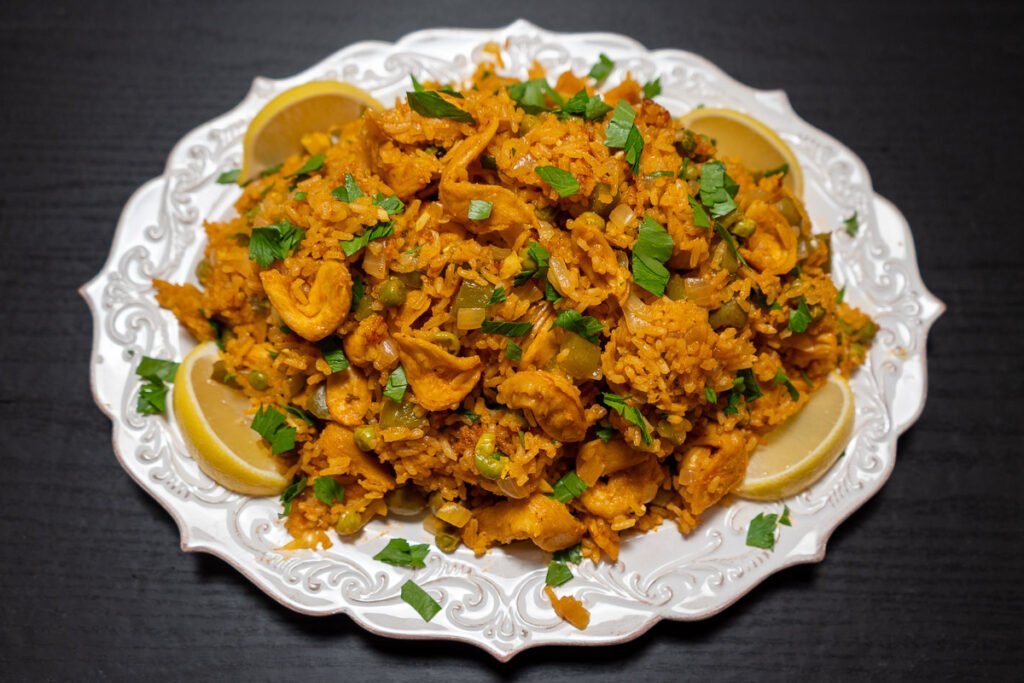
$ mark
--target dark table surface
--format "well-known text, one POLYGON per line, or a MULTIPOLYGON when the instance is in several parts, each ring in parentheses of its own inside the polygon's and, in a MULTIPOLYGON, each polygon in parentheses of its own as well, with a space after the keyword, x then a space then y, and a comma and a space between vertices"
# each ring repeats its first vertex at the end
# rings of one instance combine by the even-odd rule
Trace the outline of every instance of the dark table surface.
POLYGON ((0 410, 4 448, 0 492, 0 677, 7 679, 499 680, 622 680, 838 678, 1013 678, 1022 676, 1022 523, 1024 278, 1021 217, 1014 205, 1024 181, 1021 129, 1024 5, 1018 2, 700 3, 582 2, 520 2, 342 3, 251 0, 235 4, 181 0, 157 6, 147 2, 5 2, 0 5, 0 242, 6 251, 0 270, 0 410), (318 619, 297 615, 276 604, 217 558, 182 554, 172 519, 123 473, 112 454, 109 422, 92 403, 87 377, 92 322, 76 289, 103 265, 122 204, 140 183, 160 173, 170 148, 186 131, 237 104, 256 75, 287 77, 353 40, 395 38, 432 25, 499 26, 521 15, 554 30, 614 30, 654 47, 680 47, 702 54, 748 85, 786 90, 800 115, 853 148, 867 162, 877 191, 897 202, 913 226, 924 281, 950 306, 929 339, 930 393, 922 419, 900 441, 897 468, 885 488, 834 534, 825 563, 783 571, 720 616, 698 623, 662 623, 634 643, 596 649, 547 648, 528 652, 503 665, 468 645, 387 640, 365 633, 345 617, 318 619))

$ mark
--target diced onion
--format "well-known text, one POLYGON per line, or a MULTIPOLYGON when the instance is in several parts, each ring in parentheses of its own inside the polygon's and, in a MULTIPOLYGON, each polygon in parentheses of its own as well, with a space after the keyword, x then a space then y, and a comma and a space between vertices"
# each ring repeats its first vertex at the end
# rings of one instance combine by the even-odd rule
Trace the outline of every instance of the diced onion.
POLYGON ((387 267, 383 251, 378 252, 367 248, 363 261, 363 269, 366 274, 374 278, 381 279, 385 278, 387 274, 387 267))
POLYGON ((487 311, 485 308, 462 308, 458 310, 456 322, 458 330, 471 330, 480 328, 486 317, 487 311))
POLYGON ((712 296, 713 287, 711 283, 703 278, 686 278, 684 284, 685 292, 688 300, 699 306, 709 306, 712 302, 712 296))
POLYGON ((513 480, 509 478, 504 478, 497 481, 498 488, 509 498, 518 499, 524 498, 528 495, 528 491, 513 480))
POLYGON ((397 348, 391 339, 386 339, 380 344, 382 365, 389 366, 393 362, 397 361, 399 357, 397 348))
POLYGON ((621 226, 626 226, 634 219, 635 214, 632 208, 626 204, 619 204, 611 211, 608 218, 609 222, 621 226))
POLYGON ((472 517, 471 511, 463 505, 454 502, 450 502, 441 506, 435 513, 436 517, 458 528, 462 528, 469 522, 472 517))
POLYGON ((562 259, 558 257, 552 257, 549 262, 549 273, 552 279, 552 284, 557 291, 562 295, 568 297, 574 289, 572 275, 562 259))

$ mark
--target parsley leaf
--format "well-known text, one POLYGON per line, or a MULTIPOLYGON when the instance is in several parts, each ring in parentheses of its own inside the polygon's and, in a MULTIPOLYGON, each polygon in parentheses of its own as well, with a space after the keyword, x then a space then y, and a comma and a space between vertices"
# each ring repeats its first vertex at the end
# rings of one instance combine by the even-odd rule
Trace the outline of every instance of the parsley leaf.
POLYGON ((502 286, 498 286, 492 293, 487 303, 488 306, 502 303, 507 300, 507 294, 502 286))
POLYGON ((410 545, 406 539, 398 538, 392 538, 384 548, 375 555, 373 559, 397 566, 404 566, 418 568, 424 568, 424 560, 429 552, 429 544, 410 545))
POLYGON ((580 187, 578 181, 574 175, 569 172, 554 166, 537 166, 534 170, 537 175, 546 183, 556 190, 560 197, 565 197, 574 195, 579 191, 580 187))
POLYGON ((702 203, 710 209, 712 216, 717 218, 729 214, 737 208, 733 198, 738 190, 738 186, 726 173, 725 165, 719 160, 704 163, 701 170, 700 185, 700 198, 702 203))
POLYGON ((772 381, 773 385, 784 384, 786 387, 791 399, 795 402, 799 400, 799 392, 781 368, 778 368, 775 376, 772 381))
POLYGON ((602 440, 602 442, 607 443, 614 437, 615 430, 610 427, 599 427, 595 432, 596 436, 602 440))
POLYGON ((673 249, 673 240, 662 225, 648 216, 645 216, 640 226, 637 239, 633 247, 632 270, 634 281, 637 285, 658 297, 663 296, 670 274, 663 264, 671 257, 673 249))
POLYGON ((734 385, 743 397, 748 403, 760 398, 763 394, 760 385, 753 373, 752 368, 738 370, 736 379, 734 381, 734 385))
POLYGON ((152 382, 174 382, 179 363, 172 361, 143 356, 135 371, 137 375, 152 382))
POLYGON ((688 196, 688 200, 693 210, 694 224, 696 227, 709 228, 711 227, 711 222, 703 206, 692 196, 688 196))
POLYGON ((518 286, 535 277, 545 280, 550 260, 550 252, 536 241, 531 241, 527 248, 527 254, 529 258, 533 260, 535 267, 531 268, 526 268, 518 273, 514 278, 514 285, 518 286))
POLYGON ((725 415, 737 414, 739 404, 740 394, 735 391, 731 391, 728 396, 727 404, 724 410, 725 415))
POLYGON ((360 235, 349 240, 341 241, 340 245, 346 256, 351 256, 366 246, 369 242, 390 236, 393 232, 394 221, 388 221, 369 228, 360 235))
POLYGON ((507 343, 504 353, 505 358, 512 361, 517 361, 521 360, 522 354, 522 348, 517 343, 510 339, 507 343))
POLYGON ((468 218, 472 220, 487 220, 491 215, 493 205, 490 201, 474 199, 470 201, 468 211, 468 218))
POLYGON ((844 300, 845 296, 846 286, 844 285, 838 292, 836 298, 836 304, 842 304, 844 300))
POLYGON ((508 94, 516 103, 519 107, 528 113, 535 114, 551 110, 546 101, 548 96, 559 105, 563 104, 562 99, 544 78, 539 78, 513 84, 508 87, 508 94))
POLYGON ((545 300, 552 303, 556 303, 562 300, 563 298, 549 281, 545 281, 545 289, 544 296, 545 300))
POLYGON ((857 212, 855 211, 852 216, 844 220, 845 232, 852 237, 857 234, 859 226, 859 221, 857 212))
POLYGON ((261 171, 258 175, 262 178, 272 175, 280 171, 283 166, 283 162, 267 168, 261 171))
POLYGON ((136 404, 136 408, 137 412, 144 415, 151 414, 159 414, 163 413, 166 407, 166 396, 169 388, 160 380, 156 381, 149 381, 143 384, 140 388, 136 404))
POLYGON ((784 509, 782 514, 779 518, 778 522, 780 525, 793 526, 790 518, 790 510, 787 505, 784 505, 784 509))
POLYGON ((612 107, 605 103, 600 95, 588 95, 586 89, 582 89, 568 100, 562 108, 562 112, 576 116, 580 116, 588 120, 595 121, 601 119, 610 111, 612 111, 612 107))
POLYGON ((275 455, 294 449, 296 431, 294 427, 285 426, 284 423, 286 418, 284 414, 269 406, 263 406, 254 416, 250 427, 271 444, 271 451, 275 455))
POLYGON ((588 488, 586 483, 579 477, 575 471, 571 471, 566 474, 553 485, 553 491, 547 496, 553 499, 564 504, 583 493, 588 488))
POLYGON ((290 405, 285 405, 284 408, 286 412, 296 418, 304 421, 311 425, 315 425, 316 423, 312 415, 298 407, 290 405))
POLYGON ((386 385, 382 395, 400 404, 408 388, 408 383, 405 371, 400 363, 391 373, 388 377, 386 385))
POLYGON ((553 326, 561 327, 574 333, 591 343, 595 344, 599 344, 599 340, 598 333, 604 328, 603 324, 596 319, 590 316, 586 316, 573 309, 568 309, 560 312, 554 321, 553 326))
POLYGON ((763 172, 763 177, 769 177, 773 175, 780 174, 785 174, 789 172, 789 167, 788 163, 784 163, 779 166, 775 168, 767 170, 763 172))
POLYGON ((738 262, 744 266, 748 266, 748 265, 744 258, 740 253, 736 244, 732 236, 722 224, 716 223, 714 227, 715 232, 727 245, 731 253, 738 262))
POLYGON ((614 61, 609 58, 606 54, 600 52, 599 61, 595 63, 589 71, 588 76, 592 78, 599 83, 603 82, 609 76, 615 65, 614 61))
POLYGON ((390 215, 395 215, 403 212, 405 207, 404 203, 396 196, 386 196, 379 192, 373 199, 372 203, 377 206, 384 209, 390 215))
POLYGON ((576 545, 560 550, 554 552, 552 559, 558 562, 564 562, 574 564, 579 564, 582 560, 581 544, 577 543, 576 545))
POLYGON ((301 201, 307 198, 308 193, 304 191, 300 191, 295 193, 294 197, 293 197, 295 201, 301 201))
POLYGON ((412 580, 408 580, 401 588, 401 599, 414 608, 417 612, 425 621, 429 622, 441 609, 440 605, 427 593, 412 580))
POLYGON ((464 409, 460 409, 455 411, 458 415, 466 419, 470 424, 477 422, 481 417, 479 414, 469 410, 464 409))
POLYGON ((713 405, 716 404, 718 399, 717 394, 713 388, 705 386, 704 391, 704 395, 706 402, 713 405))
POLYGON ((415 91, 407 93, 408 102, 411 109, 422 116, 430 118, 446 118, 462 123, 477 124, 476 120, 471 114, 449 102, 439 93, 435 91, 415 91))
POLYGON ((768 514, 760 513, 750 521, 746 541, 746 545, 759 548, 773 550, 775 543, 775 532, 778 515, 774 514, 768 514))
POLYGON ((565 584, 573 578, 572 572, 564 562, 553 561, 549 563, 545 578, 546 585, 556 587, 565 584))
POLYGON ((259 228, 254 228, 250 237, 249 248, 249 258, 256 261, 261 268, 268 268, 275 260, 283 259, 296 250, 305 236, 304 230, 290 223, 289 219, 285 218, 278 223, 259 228))
POLYGON ((307 488, 307 478, 303 476, 295 481, 284 490, 280 497, 280 501, 284 507, 283 512, 278 517, 286 517, 290 514, 292 501, 307 488))
POLYGON ((305 175, 321 169, 325 160, 325 155, 321 153, 310 156, 304 164, 295 172, 289 175, 288 177, 295 177, 305 175))
POLYGON ((331 336, 319 342, 319 347, 325 361, 328 365, 333 373, 339 373, 349 369, 349 362, 346 357, 343 350, 338 342, 336 337, 331 336))
POLYGON ((345 489, 332 476, 321 476, 314 479, 314 491, 316 498, 326 505, 330 506, 336 502, 344 502, 345 498, 345 489))
POLYGON ((642 88, 644 97, 648 99, 652 99, 662 93, 662 89, 660 77, 645 83, 642 88))
POLYGON ((335 198, 348 203, 354 202, 355 200, 364 196, 355 179, 351 173, 344 174, 344 185, 335 188, 331 193, 335 198))
POLYGON ((482 322, 480 330, 485 333, 502 335, 510 337, 520 337, 529 333, 533 326, 533 322, 515 322, 491 320, 489 319, 482 322))
POLYGON ((361 277, 357 275, 353 277, 352 292, 352 301, 350 307, 350 311, 355 311, 365 294, 365 284, 361 277))
POLYGON ((796 333, 804 333, 813 319, 804 297, 801 295, 796 309, 790 311, 788 326, 790 330, 796 333))
POLYGON ((625 148, 630 131, 634 127, 635 111, 629 103, 624 99, 620 99, 617 103, 611 119, 607 125, 606 130, 606 134, 605 145, 610 148, 625 148))
POLYGON ((626 160, 630 165, 634 174, 639 173, 641 156, 644 146, 644 140, 638 128, 634 125, 629 131, 624 148, 626 160))
POLYGON ((217 177, 216 182, 219 184, 228 184, 237 183, 240 176, 241 170, 236 168, 222 173, 217 177))
POLYGON ((653 440, 648 430, 647 423, 641 412, 638 408, 628 405, 625 398, 613 393, 607 392, 601 393, 601 399, 605 406, 613 410, 627 421, 639 427, 641 432, 643 442, 648 445, 652 444, 653 440))

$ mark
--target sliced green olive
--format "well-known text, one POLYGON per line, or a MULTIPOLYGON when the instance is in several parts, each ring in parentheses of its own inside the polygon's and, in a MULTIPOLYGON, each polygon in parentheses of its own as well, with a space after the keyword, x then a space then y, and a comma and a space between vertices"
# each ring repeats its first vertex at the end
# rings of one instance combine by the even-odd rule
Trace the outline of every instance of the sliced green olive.
POLYGON ((666 294, 670 300, 676 301, 685 300, 687 297, 685 287, 685 278, 678 274, 672 274, 670 277, 666 286, 666 294))
POLYGON ((411 485, 407 485, 396 489, 388 493, 385 498, 390 513, 396 514, 402 516, 409 516, 418 514, 426 508, 427 504, 426 498, 420 489, 411 485))
POLYGON ((422 408, 406 400, 400 403, 391 400, 383 401, 380 416, 379 429, 404 428, 413 429, 425 427, 426 422, 422 408))
POLYGON ((712 311, 709 315, 709 322, 714 329, 720 329, 726 327, 741 328, 746 324, 747 318, 747 314, 735 300, 729 300, 720 307, 712 311))
POLYGON ((698 142, 695 134, 688 128, 683 128, 676 131, 675 136, 675 146, 680 155, 685 157, 690 155, 695 151, 698 142))
POLYGON ((412 289, 418 289, 422 287, 423 275, 419 270, 406 273, 393 273, 392 277, 398 279, 403 284, 404 284, 407 290, 412 289))
POLYGON ((493 292, 494 288, 488 285, 482 285, 469 281, 463 281, 453 301, 451 314, 453 319, 458 320, 458 311, 464 309, 483 309, 487 308, 487 304, 493 292))
POLYGON ((729 245, 722 241, 716 246, 713 257, 720 265, 722 269, 730 273, 735 273, 739 267, 739 263, 729 245))
POLYGON ((446 528, 435 533, 435 544, 441 552, 449 553, 454 552, 461 543, 461 539, 454 527, 450 529, 446 528))

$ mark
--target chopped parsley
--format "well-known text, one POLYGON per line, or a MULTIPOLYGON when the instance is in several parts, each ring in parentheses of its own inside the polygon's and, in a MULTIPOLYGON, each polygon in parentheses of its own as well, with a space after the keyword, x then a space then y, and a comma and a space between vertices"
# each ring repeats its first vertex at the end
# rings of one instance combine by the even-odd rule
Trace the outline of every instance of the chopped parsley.
POLYGON ((400 363, 391 373, 388 377, 383 394, 386 397, 397 403, 401 403, 408 387, 408 383, 405 371, 403 366, 400 363))
POLYGON ((594 121, 602 119, 613 108, 605 103, 600 95, 589 95, 585 89, 582 89, 567 101, 561 110, 566 114, 582 117, 587 120, 594 121))
POLYGON ((365 284, 361 277, 357 275, 353 277, 352 292, 352 299, 350 307, 350 311, 355 311, 365 294, 365 284))
POLYGON ((615 434, 615 430, 610 427, 606 427, 602 426, 595 430, 595 435, 600 438, 602 442, 607 443, 613 438, 615 434))
POLYGON ((301 201, 307 199, 308 193, 304 191, 300 191, 295 193, 294 197, 293 197, 295 201, 301 201))
POLYGON ((644 177, 645 180, 651 180, 662 177, 675 177, 675 172, 668 170, 659 170, 646 175, 644 177))
POLYGON ((553 323, 553 327, 557 326, 570 331, 576 334, 592 344, 599 344, 599 340, 598 333, 604 328, 603 324, 596 319, 590 316, 586 316, 573 309, 568 309, 560 312, 553 323))
POLYGON ((229 184, 236 183, 240 177, 241 169, 236 168, 222 173, 217 177, 216 182, 219 184, 229 184))
POLYGON ((163 413, 166 407, 166 397, 168 390, 167 386, 162 381, 158 380, 154 381, 150 380, 145 383, 140 387, 139 394, 137 398, 136 409, 141 414, 159 414, 163 413))
POLYGON ((493 205, 490 201, 474 199, 470 201, 468 211, 468 218, 472 220, 487 220, 491 215, 493 205))
POLYGON ((296 480, 284 490, 280 497, 280 501, 283 505, 283 511, 278 517, 286 517, 290 515, 292 502, 296 497, 306 489, 307 485, 307 478, 303 475, 300 479, 296 480))
POLYGON ((536 241, 531 241, 527 247, 527 255, 532 259, 535 266, 534 268, 526 268, 518 273, 514 278, 514 285, 519 286, 531 279, 535 277, 542 279, 546 278, 550 260, 550 252, 536 241))
POLYGON ((642 288, 658 297, 663 295, 670 275, 664 264, 672 255, 674 242, 663 226, 646 214, 639 228, 638 236, 632 251, 632 271, 634 282, 642 288))
POLYGON ((365 247, 369 242, 390 236, 393 232, 394 222, 389 220, 388 222, 380 223, 366 230, 360 235, 349 240, 341 241, 340 245, 346 256, 351 256, 365 247))
POLYGON ((412 580, 408 580, 402 585, 401 592, 401 596, 402 600, 414 608, 423 619, 428 622, 441 610, 441 607, 434 599, 412 580))
POLYGON ((262 178, 272 175, 280 171, 283 166, 283 162, 267 168, 260 172, 259 175, 262 178))
POLYGON ((646 82, 642 87, 644 98, 651 99, 661 94, 662 88, 659 77, 651 81, 646 82))
POLYGON ((627 421, 635 425, 640 429, 643 441, 647 445, 651 445, 653 440, 649 432, 645 418, 639 409, 626 403, 626 398, 610 392, 602 392, 601 399, 605 406, 613 410, 627 421))
POLYGON ((398 214, 404 211, 405 205, 397 196, 386 196, 382 193, 378 192, 372 201, 373 204, 385 210, 390 215, 398 214))
POLYGON ((717 218, 728 214, 738 208, 733 200, 738 191, 738 184, 727 175, 724 163, 716 160, 704 163, 701 170, 700 185, 700 198, 702 203, 710 209, 712 216, 717 218))
POLYGON ((787 505, 784 505, 784 509, 782 514, 779 518, 778 522, 780 525, 793 526, 790 518, 790 510, 787 505))
POLYGON ((502 286, 498 286, 492 293, 487 303, 488 306, 502 303, 507 300, 507 294, 502 286))
POLYGON ((287 177, 295 177, 307 175, 321 169, 325 160, 325 155, 321 153, 313 155, 295 172, 291 174, 287 177))
POLYGON ((314 479, 314 492, 317 499, 329 507, 336 502, 344 502, 345 498, 345 492, 344 487, 337 482, 332 476, 321 476, 314 479))
POLYGON ((445 118, 462 123, 476 124, 476 120, 471 114, 449 102, 439 93, 435 91, 414 91, 407 93, 408 102, 411 109, 422 116, 429 118, 445 118))
POLYGON ((838 292, 836 298, 836 304, 842 304, 844 300, 845 296, 846 286, 844 285, 838 292))
POLYGON ((520 337, 529 333, 533 326, 533 322, 518 322, 500 321, 488 319, 483 321, 480 330, 485 333, 502 335, 510 337, 520 337))
POLYGON ((173 383, 180 363, 172 361, 143 356, 135 371, 137 375, 152 382, 169 382, 173 383))
POLYGON ((744 258, 740 253, 736 244, 732 236, 724 226, 719 223, 715 223, 714 230, 727 245, 734 258, 741 264, 744 266, 748 265, 744 258))
POLYGON ((480 157, 480 162, 482 167, 489 170, 498 170, 497 162, 496 158, 492 155, 484 155, 480 157))
POLYGON ((734 380, 734 387, 743 397, 748 403, 760 398, 763 394, 760 385, 753 373, 752 368, 738 370, 737 376, 734 380))
POLYGON ((291 405, 285 405, 284 408, 286 412, 296 418, 306 422, 311 425, 315 425, 316 423, 313 416, 302 409, 291 405))
POLYGON ((250 427, 271 444, 272 454, 277 455, 292 450, 295 445, 296 428, 285 425, 286 416, 272 407, 264 406, 255 414, 250 427))
POLYGON ((579 477, 575 471, 571 471, 566 474, 554 484, 552 492, 547 496, 553 499, 564 504, 577 497, 583 493, 587 488, 587 484, 579 477))
POLYGON ((785 174, 789 172, 790 168, 788 163, 784 163, 779 166, 775 168, 764 171, 763 174, 764 177, 769 177, 773 175, 781 174, 785 174))
POLYGON ((785 373, 781 367, 779 367, 772 381, 773 385, 784 384, 791 398, 794 402, 799 400, 799 392, 785 373))
POLYGON ((535 114, 550 110, 547 100, 548 96, 560 107, 563 103, 562 99, 544 78, 539 78, 513 84, 508 87, 508 94, 516 103, 519 107, 528 113, 535 114))
POLYGON ((521 360, 522 354, 522 348, 513 340, 509 339, 505 348, 504 355, 506 359, 517 362, 521 360))
POLYGON ((545 289, 544 296, 545 300, 552 303, 556 303, 562 300, 563 298, 549 281, 545 281, 545 289))
POLYGON ((333 197, 347 203, 355 202, 353 201, 364 196, 355 179, 351 173, 344 174, 344 184, 334 189, 331 193, 333 197))
POLYGON ((852 237, 857 234, 859 226, 859 219, 856 210, 850 217, 844 220, 845 232, 852 237))
POLYGON ((588 76, 592 78, 599 84, 608 78, 611 72, 614 68, 615 64, 606 54, 600 53, 598 62, 593 65, 588 74, 588 76))
POLYGON ((788 326, 790 330, 796 333, 802 333, 806 331, 813 318, 807 305, 805 298, 801 295, 796 309, 790 311, 788 326))
POLYGON ((318 344, 324 359, 333 373, 339 373, 349 369, 349 362, 338 342, 336 337, 332 336, 323 340, 318 344))
POLYGON ((554 587, 560 586, 570 581, 573 577, 572 572, 564 562, 551 561, 548 566, 545 578, 546 585, 554 587))
POLYGON ((760 513, 750 521, 746 541, 746 545, 758 548, 773 550, 775 543, 775 530, 777 525, 778 515, 760 513))
POLYGON ((571 173, 555 166, 537 166, 534 170, 538 176, 558 193, 560 197, 565 197, 577 194, 580 188, 578 181, 575 176, 571 173))
POLYGON ((707 228, 711 228, 711 222, 703 206, 692 196, 688 196, 688 200, 693 210, 694 224, 696 227, 707 228))
POLYGON ((267 268, 276 260, 285 258, 298 248, 305 235, 305 231, 291 223, 288 219, 284 218, 278 223, 259 228, 254 228, 250 237, 249 246, 249 258, 256 261, 261 268, 267 268))
POLYGON ((626 162, 629 163, 634 174, 639 173, 641 156, 644 146, 643 138, 638 128, 634 125, 629 131, 624 149, 626 162))
POLYGON ((478 413, 465 409, 460 409, 455 411, 459 416, 464 418, 471 424, 476 422, 482 417, 478 413))
POLYGON ((605 146, 613 149, 625 147, 630 131, 634 127, 635 111, 625 99, 620 99, 617 103, 613 115, 606 128, 605 146))
POLYGON ((577 543, 576 545, 560 550, 554 552, 552 560, 559 562, 564 562, 574 564, 579 564, 582 560, 581 544, 577 543))
POLYGON ((713 388, 705 386, 704 391, 704 395, 706 402, 713 405, 716 404, 718 399, 717 394, 713 388))
POLYGON ((392 538, 384 548, 372 558, 396 566, 424 568, 424 560, 429 552, 429 544, 410 545, 406 539, 398 538, 392 538))

